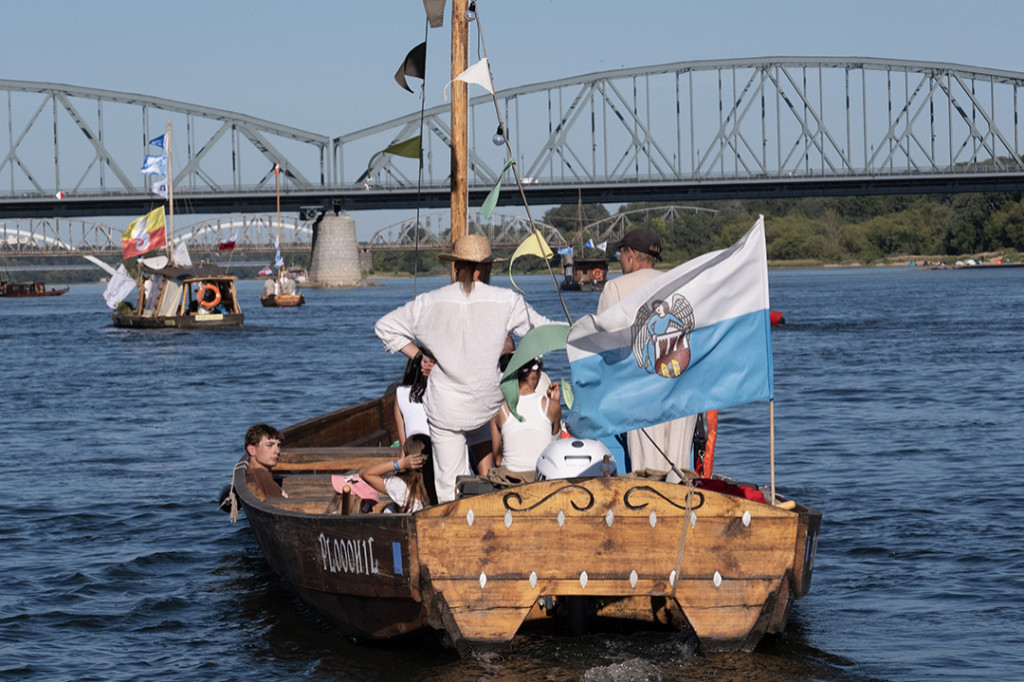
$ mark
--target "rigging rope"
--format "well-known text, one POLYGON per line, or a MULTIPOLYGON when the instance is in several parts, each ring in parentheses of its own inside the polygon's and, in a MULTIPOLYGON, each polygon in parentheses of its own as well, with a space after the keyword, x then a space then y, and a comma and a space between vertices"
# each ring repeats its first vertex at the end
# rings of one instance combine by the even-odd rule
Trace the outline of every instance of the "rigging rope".
MULTIPOLYGON (((510 160, 512 161, 511 168, 530 224, 538 243, 538 249, 543 254, 542 241, 542 236, 534 221, 525 193, 522 181, 510 145, 508 132, 505 127, 501 114, 497 96, 494 91, 493 82, 488 62, 488 77, 491 81, 491 95, 500 129, 504 137, 504 144, 510 160)), ((545 258, 544 260, 554 285, 565 315, 570 325, 574 322, 568 310, 549 260, 545 258)), ((478 40, 480 45, 478 49, 486 60, 487 54, 479 8, 477 8, 476 20, 478 40)))

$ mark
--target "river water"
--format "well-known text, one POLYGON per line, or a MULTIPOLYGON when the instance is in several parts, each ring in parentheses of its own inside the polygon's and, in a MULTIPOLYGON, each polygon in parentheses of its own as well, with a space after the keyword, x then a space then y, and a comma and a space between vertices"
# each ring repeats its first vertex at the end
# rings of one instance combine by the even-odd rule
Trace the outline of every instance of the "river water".
MULTIPOLYGON (((796 604, 786 636, 765 640, 755 653, 701 656, 683 639, 650 635, 598 633, 576 638, 523 638, 507 656, 468 661, 418 641, 367 645, 344 638, 308 610, 267 567, 244 520, 234 525, 216 507, 217 492, 228 481, 247 426, 259 420, 282 426, 374 396, 402 373, 403 361, 385 354, 371 331, 376 318, 412 297, 412 280, 389 280, 353 291, 306 291, 306 307, 268 310, 259 306, 260 282, 239 283, 247 318, 242 329, 202 332, 114 329, 98 285, 75 285, 65 297, 0 301, 0 402, 5 446, 0 529, 0 679, 109 680, 178 679, 453 680, 918 679, 1018 678, 1024 670, 1020 616, 1024 606, 1024 455, 1024 409, 1020 393, 1024 356, 1024 269, 954 271, 874 268, 771 271, 771 303, 788 321, 773 330, 777 485, 780 491, 824 512, 811 591, 796 604)), ((760 403, 722 410, 715 470, 743 480, 768 481, 768 404, 760 403)), ((551 318, 564 318, 550 277, 517 278, 532 304, 551 318)), ((593 310, 597 294, 566 293, 574 318, 593 310)), ((545 358, 551 377, 567 376, 565 356, 545 358)), ((419 280, 419 291, 443 284, 439 279, 419 280)))

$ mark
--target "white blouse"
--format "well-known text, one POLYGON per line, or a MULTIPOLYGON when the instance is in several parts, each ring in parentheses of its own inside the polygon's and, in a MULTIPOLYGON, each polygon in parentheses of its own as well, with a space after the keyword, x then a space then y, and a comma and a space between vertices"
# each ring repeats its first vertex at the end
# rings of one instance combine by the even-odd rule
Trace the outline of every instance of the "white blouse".
POLYGON ((431 350, 437 361, 430 374, 424 398, 424 404, 429 423, 453 431, 469 431, 484 425, 498 410, 503 401, 499 386, 500 374, 498 363, 508 333, 524 336, 532 327, 555 323, 538 313, 518 294, 511 290, 476 282, 470 294, 464 293, 457 282, 419 295, 412 301, 380 318, 375 325, 375 332, 388 352, 395 353, 411 342, 431 350))

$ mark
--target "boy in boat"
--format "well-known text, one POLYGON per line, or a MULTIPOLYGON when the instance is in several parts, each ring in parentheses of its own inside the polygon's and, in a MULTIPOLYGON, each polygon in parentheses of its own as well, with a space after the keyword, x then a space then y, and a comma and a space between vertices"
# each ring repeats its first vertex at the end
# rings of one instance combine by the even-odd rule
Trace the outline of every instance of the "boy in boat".
POLYGON ((246 481, 251 492, 260 499, 288 497, 273 477, 272 472, 273 467, 277 465, 279 459, 282 439, 281 433, 275 428, 266 424, 261 423, 252 426, 247 431, 245 438, 245 447, 248 454, 248 466, 246 472, 246 481))

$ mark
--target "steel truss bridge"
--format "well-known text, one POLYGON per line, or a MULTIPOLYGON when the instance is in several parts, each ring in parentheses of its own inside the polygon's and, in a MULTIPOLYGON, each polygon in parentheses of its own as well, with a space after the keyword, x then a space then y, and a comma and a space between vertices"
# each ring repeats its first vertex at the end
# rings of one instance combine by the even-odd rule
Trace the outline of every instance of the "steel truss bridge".
MULTIPOLYGON (((1024 189, 1019 106, 1024 80, 1022 73, 941 63, 860 58, 768 57, 675 63, 602 72, 497 91, 497 102, 528 201, 535 205, 575 203, 580 191, 585 202, 692 201, 728 198, 1024 189)), ((173 123, 175 198, 199 215, 272 211, 275 201, 274 162, 282 165, 282 207, 310 218, 319 210, 373 210, 447 206, 450 121, 446 104, 415 113, 336 138, 237 113, 149 96, 48 83, 0 80, 8 105, 0 109, 0 176, 0 219, 140 215, 154 205, 149 177, 138 172, 149 141, 173 123), (376 153, 423 131, 423 185, 418 189, 418 161, 376 153)), ((470 204, 478 207, 505 167, 506 151, 490 143, 498 122, 490 95, 470 99, 470 204)), ((510 188, 501 194, 501 205, 520 204, 520 194, 510 188)))
MULTIPOLYGON (((85 219, 50 218, 0 221, 0 258, 28 258, 74 256, 120 256, 122 229, 85 219)), ((277 216, 273 214, 232 215, 206 220, 183 227, 176 227, 172 237, 175 244, 184 242, 191 254, 218 253, 222 242, 233 241, 236 253, 265 253, 274 251, 278 232, 277 216)), ((596 244, 617 239, 634 226, 673 221, 685 214, 710 213, 715 212, 702 207, 673 205, 647 208, 623 212, 584 226, 568 238, 556 228, 540 221, 533 222, 551 247, 558 248, 588 240, 596 244)), ((358 247, 363 251, 448 249, 450 245, 449 212, 437 212, 406 220, 382 229, 358 247)), ((494 248, 515 248, 533 233, 529 219, 518 215, 495 213, 487 220, 476 214, 470 214, 470 233, 487 235, 494 248)), ((282 252, 309 252, 315 225, 294 216, 281 216, 280 239, 282 252)))

